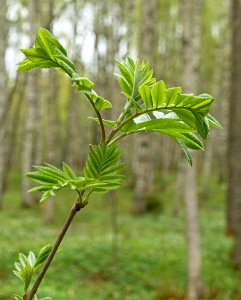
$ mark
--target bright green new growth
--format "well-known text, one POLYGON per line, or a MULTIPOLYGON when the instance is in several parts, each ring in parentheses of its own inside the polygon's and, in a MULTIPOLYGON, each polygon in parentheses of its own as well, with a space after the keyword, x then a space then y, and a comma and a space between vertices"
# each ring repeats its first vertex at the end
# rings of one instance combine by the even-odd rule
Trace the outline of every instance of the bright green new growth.
MULTIPOLYGON (((41 191, 42 195, 40 202, 45 200, 52 196, 55 196, 56 192, 64 187, 81 192, 88 190, 88 197, 93 192, 106 192, 110 190, 118 188, 122 183, 124 176, 119 174, 123 167, 123 164, 119 164, 118 160, 121 154, 116 145, 113 144, 108 147, 105 142, 97 146, 91 146, 84 170, 84 176, 77 176, 70 166, 63 162, 63 171, 49 164, 45 166, 35 166, 36 171, 27 173, 27 177, 40 185, 29 190, 31 192, 41 191)), ((87 196, 84 201, 88 200, 87 196)))
MULTIPOLYGON (((30 190, 30 192, 38 191, 42 192, 41 202, 55 195, 57 191, 63 188, 68 188, 76 191, 78 197, 66 222, 66 228, 60 234, 61 238, 58 244, 53 247, 48 258, 49 262, 44 272, 43 277, 51 261, 49 257, 54 256, 76 212, 86 205, 92 192, 105 192, 120 187, 124 177, 121 173, 124 164, 118 163, 121 153, 114 142, 133 133, 153 131, 167 135, 180 145, 191 165, 192 161, 188 149, 198 150, 203 148, 202 139, 206 139, 211 127, 221 128, 221 124, 209 114, 210 105, 214 101, 213 97, 207 94, 196 96, 189 94, 183 94, 180 87, 167 88, 163 81, 157 81, 153 76, 153 71, 146 62, 132 59, 128 55, 125 59, 117 61, 117 72, 115 76, 126 99, 122 112, 117 120, 104 120, 101 115, 100 110, 112 107, 110 102, 97 94, 93 89, 94 84, 88 78, 80 76, 77 72, 74 63, 67 57, 67 52, 59 42, 46 29, 40 28, 33 48, 21 50, 27 58, 19 64, 18 72, 23 72, 35 68, 55 68, 64 72, 72 79, 77 91, 85 95, 93 108, 97 118, 90 117, 100 125, 101 133, 101 143, 96 146, 90 145, 88 157, 83 172, 78 175, 64 162, 62 170, 48 164, 44 166, 35 166, 36 171, 26 174, 30 179, 39 185, 30 190), (106 133, 106 126, 112 128, 106 133)), ((38 280, 28 296, 28 290, 33 274, 36 270, 45 260, 47 256, 40 260, 39 255, 36 260, 34 254, 30 252, 28 258, 21 253, 19 257, 20 262, 15 264, 14 274, 24 281, 24 294, 23 298, 16 295, 15 299, 37 299, 36 292, 42 279, 38 280)))
MULTIPOLYGON (((14 274, 24 282, 24 293, 27 293, 30 284, 33 276, 40 266, 44 263, 52 249, 52 245, 46 245, 40 250, 38 255, 36 256, 31 250, 27 256, 21 253, 19 253, 19 262, 15 262, 14 264, 15 268, 13 271, 14 274)), ((23 298, 15 294, 15 300, 21 299, 23 298)), ((40 299, 39 300, 49 299, 51 298, 43 298, 45 299, 40 299)), ((35 300, 38 300, 37 295, 35 300)))

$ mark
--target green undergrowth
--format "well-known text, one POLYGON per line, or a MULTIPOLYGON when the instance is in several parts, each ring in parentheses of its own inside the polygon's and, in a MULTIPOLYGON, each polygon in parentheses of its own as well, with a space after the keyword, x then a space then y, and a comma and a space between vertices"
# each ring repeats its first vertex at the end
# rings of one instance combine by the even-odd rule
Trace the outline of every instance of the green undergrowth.
MULTIPOLYGON (((130 188, 121 189, 118 193, 118 232, 117 243, 113 256, 113 236, 111 222, 111 206, 109 200, 103 199, 99 196, 92 199, 88 206, 77 216, 67 236, 62 245, 62 250, 54 260, 41 287, 39 296, 51 295, 53 300, 64 300, 68 299, 83 300, 122 299, 131 300, 142 300, 185 299, 184 293, 186 285, 186 258, 185 235, 185 222, 182 204, 178 216, 174 218, 171 214, 172 198, 174 194, 175 179, 171 175, 168 184, 169 188, 160 188, 160 197, 162 204, 162 210, 139 217, 135 217, 130 214, 132 193, 130 188)), ((10 192, 5 196, 5 208, 0 214, 0 299, 5 300, 12 299, 13 293, 21 293, 21 287, 11 270, 19 252, 27 253, 30 249, 35 252, 44 245, 52 242, 56 235, 74 198, 72 194, 64 193, 56 199, 56 222, 52 225, 43 225, 44 205, 31 209, 21 209, 20 204, 18 178, 12 175, 13 186, 10 192)), ((200 219, 202 238, 201 242, 203 263, 204 299, 232 300, 241 298, 240 275, 233 270, 230 263, 231 241, 225 236, 224 193, 224 188, 213 180, 210 192, 210 197, 201 207, 200 219)))

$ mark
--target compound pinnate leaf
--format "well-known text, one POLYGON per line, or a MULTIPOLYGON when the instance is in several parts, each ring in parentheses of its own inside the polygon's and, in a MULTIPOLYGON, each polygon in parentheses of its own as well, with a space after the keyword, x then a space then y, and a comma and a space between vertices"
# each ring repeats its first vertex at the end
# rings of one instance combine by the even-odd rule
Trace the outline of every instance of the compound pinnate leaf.
POLYGON ((39 28, 37 36, 33 48, 25 49, 21 49, 26 58, 26 59, 18 64, 18 72, 22 72, 27 71, 34 68, 55 68, 60 69, 70 76, 74 82, 74 86, 78 88, 76 89, 89 97, 90 97, 94 104, 97 110, 101 111, 100 110, 108 108, 112 106, 110 102, 97 94, 92 88, 94 84, 87 77, 82 77, 76 73, 76 68, 74 64, 71 60, 67 55, 67 51, 65 49, 53 35, 47 30, 43 28, 39 28))
POLYGON ((153 77, 153 71, 150 67, 149 64, 139 60, 134 61, 131 57, 127 56, 125 59, 117 61, 117 64, 116 64, 118 72, 114 74, 121 88, 122 92, 126 94, 129 99, 129 97, 137 101, 141 98, 138 88, 142 85, 146 85, 150 87, 155 83, 155 79, 153 77))
POLYGON ((90 146, 89 153, 84 170, 84 174, 86 178, 89 178, 97 180, 97 182, 92 184, 93 191, 98 192, 104 192, 113 189, 118 188, 121 184, 123 180, 124 176, 120 174, 120 173, 123 168, 123 164, 118 163, 119 158, 121 153, 115 144, 108 145, 105 143, 97 146, 90 146))

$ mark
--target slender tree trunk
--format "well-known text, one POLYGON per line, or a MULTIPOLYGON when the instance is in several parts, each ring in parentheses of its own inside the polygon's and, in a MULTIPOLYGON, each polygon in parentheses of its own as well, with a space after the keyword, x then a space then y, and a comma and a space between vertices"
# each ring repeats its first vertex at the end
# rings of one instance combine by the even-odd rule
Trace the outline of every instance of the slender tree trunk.
POLYGON ((23 102, 26 84, 26 79, 19 81, 18 89, 16 86, 15 90, 11 96, 12 98, 16 90, 17 99, 15 100, 15 104, 12 111, 11 112, 11 116, 9 130, 9 139, 8 148, 7 167, 9 171, 12 167, 16 168, 16 164, 18 168, 17 162, 19 161, 18 152, 15 146, 17 138, 20 133, 19 128, 21 128, 21 113, 23 105, 23 102))
MULTIPOLYGON (((184 196, 185 200, 186 216, 187 244, 188 258, 187 256, 188 266, 188 283, 187 300, 193 300, 200 299, 201 295, 201 264, 200 243, 199 241, 200 237, 198 219, 198 203, 196 185, 196 158, 193 153, 193 158, 194 164, 192 168, 186 165, 185 180, 185 192, 184 196)), ((197 74, 199 43, 199 21, 197 18, 200 12, 199 8, 200 0, 183 0, 182 7, 183 41, 183 88, 186 93, 195 92, 196 88, 197 74)))
MULTIPOLYGON (((68 163, 78 168, 80 167, 81 158, 80 151, 81 153, 82 134, 81 135, 82 130, 80 124, 81 115, 84 108, 82 101, 81 103, 80 95, 75 91, 71 85, 69 87, 68 105, 67 134, 66 138, 67 142, 67 157, 66 159, 68 163)), ((72 56, 74 61, 77 66, 78 63, 78 52, 80 52, 77 41, 78 35, 77 28, 78 30, 78 24, 80 13, 79 15, 81 1, 74 0, 72 2, 73 8, 72 33, 72 37, 71 44, 74 51, 72 56)))
MULTIPOLYGON (((26 192, 30 189, 30 182, 24 175, 31 170, 33 161, 35 146, 36 128, 38 121, 37 117, 38 115, 37 111, 38 109, 38 101, 36 92, 37 80, 38 76, 35 70, 33 70, 28 74, 28 78, 26 96, 27 101, 26 103, 27 109, 26 113, 25 130, 23 147, 22 160, 22 170, 23 176, 22 185, 22 207, 29 207, 31 204, 32 197, 30 193, 26 192)), ((29 2, 29 11, 30 33, 31 43, 33 43, 33 39, 36 34, 37 27, 38 5, 37 1, 31 0, 29 2)))
MULTIPOLYGON (((133 214, 141 214, 146 212, 147 202, 147 195, 152 186, 152 182, 154 171, 153 169, 154 167, 152 151, 153 150, 152 135, 144 133, 136 135, 135 140, 135 161, 133 165, 134 173, 135 177, 134 194, 134 198, 132 210, 133 214)), ((157 0, 151 0, 147 2, 143 0, 142 6, 142 10, 139 17, 139 22, 135 25, 141 26, 140 35, 137 43, 140 43, 140 46, 137 45, 139 54, 140 57, 149 61, 154 56, 156 49, 157 42, 156 38, 156 30, 155 21, 157 5, 157 0)), ((139 9, 138 5, 136 9, 139 9)), ((135 30, 139 30, 138 28, 135 30)))
MULTIPOLYGON (((185 171, 184 168, 184 162, 181 155, 179 155, 178 162, 177 179, 176 178, 175 194, 173 200, 173 204, 172 215, 176 218, 179 214, 181 206, 181 204, 183 201, 183 188, 185 180, 184 176, 183 175, 185 171)), ((186 164, 186 161, 185 162, 186 164)))
MULTIPOLYGON (((59 143, 58 137, 60 136, 58 128, 59 128, 58 115, 58 95, 59 85, 55 70, 49 70, 48 75, 48 80, 51 84, 47 91, 47 126, 48 130, 46 130, 47 140, 47 160, 50 164, 57 165, 60 159, 60 152, 61 147, 56 147, 59 143)), ((50 224, 54 222, 55 214, 55 202, 53 197, 50 201, 46 201, 45 208, 45 223, 50 224)), ((48 11, 49 17, 47 21, 48 26, 48 30, 52 31, 53 19, 54 0, 48 0, 48 11)))
POLYGON ((7 76, 5 62, 5 54, 7 46, 7 41, 8 27, 6 17, 7 8, 7 4, 5 0, 1 0, 0 19, 0 29, 1 27, 0 34, 0 92, 0 120, 3 121, 0 128, 0 209, 3 204, 3 199, 5 187, 6 168, 7 146, 7 140, 6 142, 7 134, 6 136, 7 124, 6 119, 4 115, 7 98, 7 76))
MULTIPOLYGON (((200 299, 202 294, 201 271, 201 265, 200 242, 200 234, 198 218, 198 210, 197 187, 196 178, 197 176, 196 171, 196 167, 194 166, 191 168, 186 162, 185 173, 185 188, 184 195, 186 215, 187 237, 188 259, 188 290, 187 294, 188 300, 195 300, 200 299)), ((195 158, 196 154, 194 152, 192 155, 195 163, 196 159, 195 158)))
MULTIPOLYGON (((47 135, 47 160, 50 164, 57 165, 59 164, 60 159, 61 147, 59 147, 60 143, 59 137, 60 135, 59 129, 60 127, 58 113, 59 112, 58 107, 58 93, 59 87, 58 76, 56 79, 56 74, 55 70, 49 70, 49 81, 52 82, 51 86, 48 90, 47 103, 47 127, 48 129, 46 133, 47 135)), ((45 213, 45 222, 49 224, 54 223, 55 211, 55 203, 53 198, 51 201, 46 201, 45 208, 46 208, 45 213)))
POLYGON ((211 178, 212 172, 212 168, 213 150, 213 145, 215 141, 215 137, 213 133, 215 133, 216 132, 211 132, 209 136, 209 142, 205 149, 205 151, 203 159, 202 181, 201 187, 202 195, 205 198, 209 196, 210 189, 209 188, 209 183, 211 178))
POLYGON ((241 103, 241 57, 240 53, 241 45, 241 4, 240 0, 232 0, 231 13, 232 46, 231 55, 231 77, 229 111, 229 121, 228 152, 228 194, 227 192, 228 203, 227 212, 228 230, 234 237, 234 242, 233 257, 235 265, 239 268, 241 268, 241 186, 240 182, 241 176, 241 170, 240 166, 241 162, 241 103))

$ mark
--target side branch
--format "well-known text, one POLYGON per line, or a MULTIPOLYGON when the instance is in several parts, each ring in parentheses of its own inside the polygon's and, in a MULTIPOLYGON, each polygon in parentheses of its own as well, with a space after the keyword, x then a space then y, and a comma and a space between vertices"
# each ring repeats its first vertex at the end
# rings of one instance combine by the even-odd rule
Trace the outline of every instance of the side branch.
POLYGON ((106 140, 107 140, 107 143, 109 143, 114 136, 123 126, 136 117, 144 113, 136 113, 127 118, 115 128, 114 128, 110 131, 109 135, 106 140))

